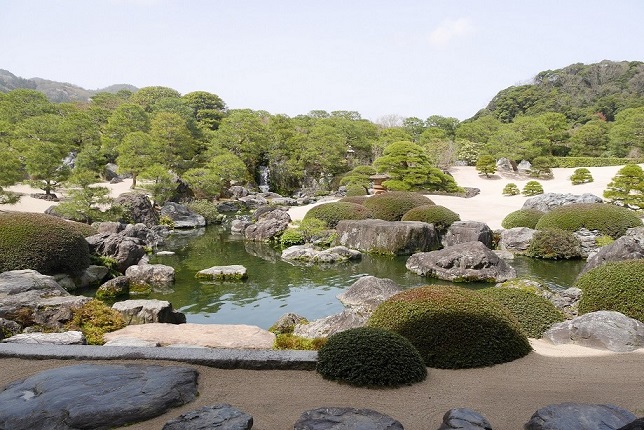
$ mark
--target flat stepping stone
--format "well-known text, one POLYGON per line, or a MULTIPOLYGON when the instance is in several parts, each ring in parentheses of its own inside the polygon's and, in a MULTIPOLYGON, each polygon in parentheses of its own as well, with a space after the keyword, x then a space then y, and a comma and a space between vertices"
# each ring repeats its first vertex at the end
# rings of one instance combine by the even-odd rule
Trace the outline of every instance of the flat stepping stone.
POLYGON ((7 343, 38 344, 50 344, 67 345, 83 345, 87 344, 86 338, 81 331, 68 331, 67 332, 57 333, 41 333, 43 332, 25 333, 17 334, 11 337, 5 338, 0 342, 7 343))
POLYGON ((401 423, 388 416, 369 409, 339 408, 331 407, 333 408, 320 408, 304 412, 294 426, 293 430, 335 430, 358 429, 381 430, 402 430, 404 429, 401 423))
POLYGON ((164 426, 162 430, 204 430, 209 429, 232 430, 250 430, 253 425, 253 420, 252 416, 227 404, 217 404, 210 406, 206 406, 182 415, 177 418, 167 422, 164 426))
POLYGON ((596 430, 606 430, 619 429, 637 419, 637 417, 629 411, 613 405, 607 404, 595 404, 561 403, 546 406, 536 411, 533 415, 528 423, 524 425, 525 430, 566 430, 573 429, 596 430))
POLYGON ((199 279, 216 280, 242 280, 247 278, 247 269, 241 265, 230 265, 226 266, 214 266, 200 271, 194 276, 199 279))
POLYGON ((112 428, 150 419, 166 412, 171 408, 183 405, 195 399, 197 395, 197 371, 191 368, 175 366, 109 365, 82 364, 48 370, 9 385, 0 392, 0 428, 16 430, 51 429, 112 428))

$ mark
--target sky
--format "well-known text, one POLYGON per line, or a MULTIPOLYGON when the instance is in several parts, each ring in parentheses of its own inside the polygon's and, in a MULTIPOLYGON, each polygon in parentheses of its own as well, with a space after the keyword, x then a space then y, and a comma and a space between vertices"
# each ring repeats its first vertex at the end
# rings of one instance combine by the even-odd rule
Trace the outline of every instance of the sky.
POLYGON ((512 0, 440 0, 317 0, 0 0, 0 68, 24 78, 38 77, 95 89, 125 83, 141 87, 158 85, 173 88, 184 94, 194 91, 207 91, 219 95, 230 109, 247 108, 294 116, 314 110, 357 110, 363 117, 377 122, 393 115, 422 118, 438 115, 467 119, 483 108, 503 88, 528 83, 540 71, 556 69, 575 63, 593 63, 605 60, 644 61, 644 0, 512 0))

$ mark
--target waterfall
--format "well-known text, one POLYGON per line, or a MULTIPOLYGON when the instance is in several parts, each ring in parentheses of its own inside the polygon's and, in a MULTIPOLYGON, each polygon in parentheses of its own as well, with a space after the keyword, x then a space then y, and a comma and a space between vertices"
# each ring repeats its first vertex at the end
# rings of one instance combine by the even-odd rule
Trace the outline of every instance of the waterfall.
POLYGON ((259 188, 261 192, 265 193, 269 191, 269 174, 270 172, 268 166, 259 166, 259 188))

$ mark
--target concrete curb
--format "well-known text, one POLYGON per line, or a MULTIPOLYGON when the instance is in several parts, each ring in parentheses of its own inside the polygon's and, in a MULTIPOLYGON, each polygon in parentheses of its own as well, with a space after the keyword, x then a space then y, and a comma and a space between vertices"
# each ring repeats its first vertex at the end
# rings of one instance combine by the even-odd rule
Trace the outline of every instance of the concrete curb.
POLYGON ((113 346, 18 344, 1 343, 0 348, 0 358, 47 359, 92 360, 164 360, 188 363, 224 369, 281 370, 314 370, 317 362, 317 351, 281 350, 259 350, 167 347, 135 347, 113 346))

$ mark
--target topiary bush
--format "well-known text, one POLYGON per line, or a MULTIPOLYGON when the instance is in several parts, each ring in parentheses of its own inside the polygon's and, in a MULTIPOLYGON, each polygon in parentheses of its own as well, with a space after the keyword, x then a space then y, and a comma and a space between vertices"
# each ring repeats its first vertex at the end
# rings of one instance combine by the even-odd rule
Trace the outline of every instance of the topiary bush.
POLYGON ((0 272, 22 269, 32 269, 44 274, 51 274, 62 273, 77 274, 89 266, 90 262, 90 256, 88 244, 84 238, 85 228, 81 230, 78 225, 50 215, 35 213, 8 212, 0 214, 0 272))
POLYGON ((590 270, 579 277, 573 286, 581 289, 583 293, 579 305, 579 313, 582 314, 602 310, 617 311, 644 323, 644 259, 605 263, 590 270))
POLYGON ((565 315, 548 300, 541 296, 518 288, 503 288, 493 287, 476 291, 480 294, 504 305, 517 319, 525 335, 532 338, 541 338, 544 332, 550 328, 554 323, 565 321, 565 315))
POLYGON ((420 221, 433 224, 437 230, 444 231, 455 221, 460 221, 460 216, 446 207, 439 205, 430 204, 428 205, 419 206, 410 210, 404 214, 401 220, 404 221, 420 221))
POLYGON ((346 196, 351 197, 363 196, 367 195, 367 190, 364 186, 354 183, 346 185, 346 196))
POLYGON ((365 204, 364 203, 369 197, 368 195, 352 196, 346 195, 348 196, 346 196, 339 200, 339 202, 346 202, 353 203, 361 205, 365 204))
POLYGON ((340 220, 363 220, 371 217, 371 211, 364 206, 354 203, 337 201, 337 202, 325 203, 315 206, 308 211, 304 217, 304 220, 314 218, 324 221, 329 228, 334 228, 340 220))
POLYGON ((380 219, 388 221, 400 221, 405 213, 416 207, 434 204, 431 200, 419 193, 402 191, 390 191, 372 196, 364 202, 364 206, 370 209, 372 214, 372 218, 380 219))
POLYGON ((536 209, 521 209, 508 214, 502 221, 501 226, 506 229, 518 227, 527 227, 535 230, 536 225, 539 220, 545 213, 536 209))
POLYGON ((570 178, 573 185, 577 185, 580 184, 593 182, 594 180, 590 171, 586 168, 577 168, 573 173, 570 178))
POLYGON ((368 326, 391 330, 407 338, 419 351, 426 365, 430 367, 455 369, 488 366, 515 360, 528 354, 532 350, 516 319, 507 309, 498 303, 484 297, 472 290, 456 287, 430 285, 404 291, 393 296, 378 306, 368 321, 368 326))
POLYGON ((537 258, 550 259, 566 259, 579 258, 581 255, 581 242, 571 232, 555 228, 547 228, 549 229, 540 230, 535 233, 526 251, 526 255, 537 258))
POLYGON ((357 386, 378 387, 394 387, 423 381, 427 375, 427 369, 418 351, 407 339, 395 333, 382 329, 365 327, 346 330, 329 337, 326 344, 319 349, 318 354, 317 370, 325 379, 336 380, 357 386))
POLYGON ((536 229, 557 228, 569 231, 577 231, 583 228, 590 230, 598 230, 601 234, 610 236, 615 239, 623 236, 628 228, 636 227, 642 225, 642 221, 636 213, 625 208, 609 204, 599 203, 576 203, 556 208, 542 216, 536 226, 536 229))
POLYGON ((512 196, 521 194, 521 192, 517 185, 514 183, 510 183, 506 184, 502 191, 502 194, 508 196, 512 196))
POLYGON ((526 196, 533 196, 541 194, 545 193, 544 192, 542 185, 537 181, 528 181, 525 185, 522 191, 522 194, 526 196))

